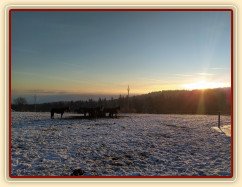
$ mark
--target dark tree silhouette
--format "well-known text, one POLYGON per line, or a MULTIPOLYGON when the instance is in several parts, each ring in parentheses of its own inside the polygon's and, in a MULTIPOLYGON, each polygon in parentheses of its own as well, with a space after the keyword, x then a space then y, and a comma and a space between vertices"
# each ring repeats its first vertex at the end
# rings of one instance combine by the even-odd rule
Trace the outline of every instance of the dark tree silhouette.
MULTIPOLYGON (((72 112, 76 112, 79 108, 84 107, 98 107, 102 106, 108 108, 120 106, 121 110, 120 112, 145 113, 168 114, 217 114, 219 111, 222 114, 231 114, 231 88, 215 88, 217 89, 195 90, 173 90, 154 92, 147 94, 139 95, 130 97, 124 96, 119 95, 119 97, 108 100, 106 98, 102 99, 100 97, 97 101, 90 99, 86 101, 73 101, 45 103, 41 104, 37 104, 37 111, 42 112, 49 112, 51 108, 63 107, 66 105, 70 106, 72 112), (128 108, 128 98, 129 100, 129 104, 130 108, 128 108)), ((24 98, 17 98, 12 107, 13 109, 18 108, 22 105, 24 105, 24 111, 35 111, 35 104, 28 105, 24 98)), ((22 108, 19 110, 23 110, 22 108)))
POLYGON ((17 110, 22 111, 24 110, 24 107, 27 103, 26 99, 22 97, 17 97, 19 98, 14 99, 14 102, 16 106, 17 110))

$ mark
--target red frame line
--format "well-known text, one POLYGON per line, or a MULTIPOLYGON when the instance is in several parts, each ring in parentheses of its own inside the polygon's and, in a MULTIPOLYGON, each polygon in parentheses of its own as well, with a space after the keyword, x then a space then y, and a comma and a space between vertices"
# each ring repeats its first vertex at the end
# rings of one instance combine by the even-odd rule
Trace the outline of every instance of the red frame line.
POLYGON ((9 175, 11 178, 11 9, 9 12, 9 175))
POLYGON ((231 9, 231 179, 233 176, 233 12, 231 9))
POLYGON ((231 9, 11 9, 10 12, 13 11, 229 11, 233 12, 233 10, 231 9))
POLYGON ((234 173, 233 170, 234 169, 233 164, 234 164, 233 159, 233 125, 233 10, 231 9, 10 9, 9 12, 9 177, 12 178, 233 178, 234 173), (14 11, 230 11, 231 13, 231 176, 11 176, 11 12, 13 12, 14 11))

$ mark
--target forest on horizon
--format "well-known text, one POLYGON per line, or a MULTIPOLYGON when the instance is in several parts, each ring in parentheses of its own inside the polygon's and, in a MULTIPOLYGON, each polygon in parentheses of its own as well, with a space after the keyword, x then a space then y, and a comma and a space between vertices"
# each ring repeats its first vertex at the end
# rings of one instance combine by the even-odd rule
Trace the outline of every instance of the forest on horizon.
POLYGON ((108 107, 112 107, 121 106, 121 113, 137 113, 160 114, 216 114, 220 112, 225 115, 231 115, 231 88, 213 88, 215 89, 195 90, 169 90, 156 92, 140 95, 127 97, 129 96, 124 96, 120 95, 118 99, 108 99, 110 100, 100 98, 96 101, 91 99, 85 101, 81 100, 77 101, 63 101, 38 104, 17 103, 11 104, 11 109, 16 111, 41 112, 50 112, 51 108, 55 108, 69 106, 70 108, 70 112, 76 112, 79 108, 84 107, 96 107, 101 106, 108 107))

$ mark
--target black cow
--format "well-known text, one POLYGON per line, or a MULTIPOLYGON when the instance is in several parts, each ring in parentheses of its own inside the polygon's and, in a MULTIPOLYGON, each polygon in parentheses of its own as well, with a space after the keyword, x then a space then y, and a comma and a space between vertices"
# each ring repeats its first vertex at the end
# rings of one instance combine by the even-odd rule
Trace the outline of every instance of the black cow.
POLYGON ((61 115, 61 119, 65 111, 69 111, 71 109, 69 107, 65 107, 63 108, 52 108, 51 111, 51 119, 54 119, 54 113, 62 114, 61 115))
POLYGON ((104 108, 103 112, 106 117, 106 113, 109 113, 109 117, 113 117, 115 115, 116 118, 119 111, 120 111, 120 107, 115 107, 113 108, 104 108))
POLYGON ((92 108, 80 108, 79 111, 80 113, 84 114, 85 118, 88 112, 88 117, 90 118, 94 118, 101 117, 104 107, 96 107, 92 108))

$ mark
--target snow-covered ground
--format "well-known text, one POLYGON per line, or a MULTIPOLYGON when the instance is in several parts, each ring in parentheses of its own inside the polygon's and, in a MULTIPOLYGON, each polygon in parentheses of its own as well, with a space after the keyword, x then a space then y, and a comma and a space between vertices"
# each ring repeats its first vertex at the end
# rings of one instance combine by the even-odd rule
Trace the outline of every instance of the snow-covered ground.
POLYGON ((216 129, 218 121, 217 116, 209 115, 165 115, 143 114, 120 114, 118 118, 109 119, 111 118, 92 120, 78 118, 79 115, 65 113, 62 120, 59 115, 55 115, 55 119, 50 119, 50 113, 31 113, 11 112, 11 172, 12 176, 70 176, 77 169, 81 169, 86 172, 82 176, 231 176, 231 140, 230 133, 223 132, 223 127, 230 127, 231 121, 231 116, 221 116, 221 129, 216 129))

